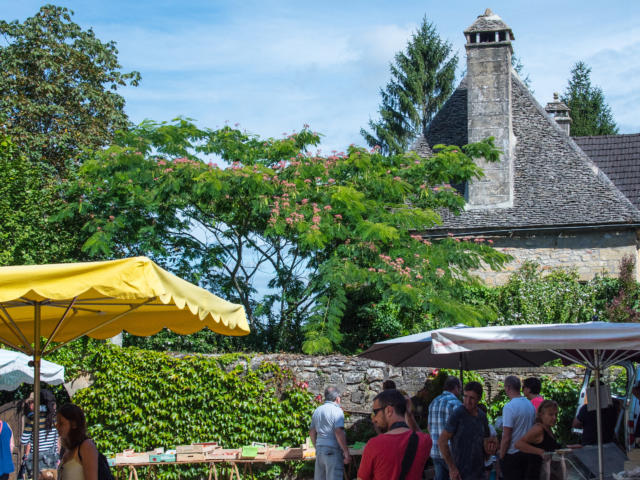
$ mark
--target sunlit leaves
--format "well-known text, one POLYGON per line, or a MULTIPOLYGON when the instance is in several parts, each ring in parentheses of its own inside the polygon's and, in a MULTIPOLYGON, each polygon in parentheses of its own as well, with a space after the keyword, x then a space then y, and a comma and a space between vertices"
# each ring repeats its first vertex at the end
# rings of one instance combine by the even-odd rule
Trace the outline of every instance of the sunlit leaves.
POLYGON ((491 140, 463 147, 439 146, 433 156, 425 159, 413 154, 386 156, 358 147, 324 156, 309 150, 319 142, 319 136, 307 128, 279 139, 263 139, 229 127, 216 130, 200 129, 181 117, 169 123, 146 122, 120 135, 118 143, 83 164, 81 181, 68 190, 71 197, 84 199, 68 209, 84 218, 84 232, 89 238, 84 249, 92 254, 146 253, 176 272, 244 305, 254 332, 249 341, 258 350, 304 349, 308 352, 326 351, 340 345, 347 293, 356 289, 374 287, 385 299, 447 321, 458 311, 461 321, 479 322, 484 313, 462 305, 455 295, 460 283, 471 279, 470 271, 482 265, 498 267, 506 258, 486 244, 449 238, 429 241, 417 234, 439 224, 441 209, 460 211, 465 201, 452 186, 482 175, 473 158, 497 159, 498 153, 491 140), (217 153, 219 165, 205 154, 217 153))
POLYGON ((0 31, 4 41, 0 49, 0 63, 3 73, 0 77, 0 116, 4 128, 31 161, 52 167, 60 174, 65 175, 68 167, 87 151, 99 148, 108 143, 113 137, 115 130, 126 126, 128 121, 124 111, 124 98, 115 92, 120 86, 137 85, 140 77, 137 72, 123 73, 117 59, 117 50, 113 42, 102 43, 91 29, 85 30, 71 21, 72 12, 63 7, 45 5, 33 16, 26 19, 23 23, 0 21, 0 31))
MULTIPOLYGON (((177 358, 162 353, 90 343, 79 341, 57 352, 55 360, 65 366, 68 372, 76 372, 80 369, 90 372, 94 383, 88 388, 80 391, 72 399, 86 412, 89 432, 101 451, 114 453, 130 447, 142 452, 159 447, 171 448, 177 445, 214 441, 227 448, 236 448, 256 441, 280 445, 297 446, 303 443, 308 433, 308 423, 316 404, 303 383, 296 381, 289 372, 273 364, 263 364, 249 369, 250 356, 232 355, 214 358, 194 355, 177 358)), ((197 476, 196 469, 186 470, 179 470, 168 468, 157 471, 161 478, 172 479, 197 476)))

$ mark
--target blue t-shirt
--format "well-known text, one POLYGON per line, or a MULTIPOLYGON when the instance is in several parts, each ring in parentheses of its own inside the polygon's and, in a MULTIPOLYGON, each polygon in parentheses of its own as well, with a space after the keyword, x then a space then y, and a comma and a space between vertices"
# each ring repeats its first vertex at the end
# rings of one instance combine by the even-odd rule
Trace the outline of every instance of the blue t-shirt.
POLYGON ((324 446, 340 448, 335 435, 334 430, 338 428, 344 428, 344 413, 337 403, 330 401, 325 401, 325 403, 316 409, 313 414, 310 429, 314 429, 317 433, 316 446, 324 446))
POLYGON ((0 475, 11 473, 14 471, 14 467, 10 445, 10 441, 12 434, 11 429, 7 423, 3 421, 0 421, 1 430, 0 433, 0 475))
POLYGON ((451 451, 454 463, 458 469, 463 480, 472 480, 484 478, 484 438, 490 436, 486 415, 479 409, 476 416, 470 414, 463 404, 454 410, 446 423, 445 430, 453 435, 450 441, 451 451))

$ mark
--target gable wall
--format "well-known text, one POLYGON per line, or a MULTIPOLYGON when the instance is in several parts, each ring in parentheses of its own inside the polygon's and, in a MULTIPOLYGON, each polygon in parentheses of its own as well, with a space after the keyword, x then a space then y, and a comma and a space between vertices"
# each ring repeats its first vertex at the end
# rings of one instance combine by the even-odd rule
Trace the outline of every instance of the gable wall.
POLYGON ((506 283, 510 275, 526 261, 533 261, 548 269, 555 268, 576 269, 581 280, 587 281, 599 274, 610 276, 617 276, 621 259, 626 255, 632 255, 636 260, 636 278, 640 279, 638 275, 638 236, 636 231, 626 230, 627 231, 554 233, 514 234, 509 237, 484 237, 492 239, 494 248, 515 257, 501 272, 486 270, 476 272, 488 285, 498 285, 506 283))

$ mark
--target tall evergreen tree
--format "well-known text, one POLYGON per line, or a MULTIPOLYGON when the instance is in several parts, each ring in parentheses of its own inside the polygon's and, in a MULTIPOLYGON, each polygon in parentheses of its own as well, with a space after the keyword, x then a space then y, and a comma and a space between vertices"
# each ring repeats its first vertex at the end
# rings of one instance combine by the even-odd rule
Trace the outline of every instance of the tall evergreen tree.
POLYGON ((584 136, 618 134, 618 129, 613 118, 610 107, 605 102, 601 88, 591 85, 590 73, 592 69, 585 63, 579 60, 571 70, 571 76, 564 94, 561 99, 569 107, 572 120, 571 131, 571 136, 584 136))
POLYGON ((369 124, 370 131, 361 128, 361 133, 370 147, 379 146, 384 154, 397 154, 406 151, 416 137, 421 134, 435 114, 452 93, 454 87, 455 73, 458 59, 457 55, 452 55, 452 48, 450 43, 440 38, 433 24, 424 17, 421 26, 412 36, 405 50, 396 54, 394 61, 390 66, 391 79, 384 90, 380 90, 382 101, 379 109, 380 119, 376 121, 370 119, 369 124))

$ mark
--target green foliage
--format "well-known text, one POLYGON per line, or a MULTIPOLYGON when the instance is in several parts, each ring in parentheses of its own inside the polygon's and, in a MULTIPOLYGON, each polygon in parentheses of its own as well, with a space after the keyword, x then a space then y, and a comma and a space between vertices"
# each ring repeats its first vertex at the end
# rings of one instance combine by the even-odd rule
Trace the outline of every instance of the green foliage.
POLYGON ((619 289, 615 296, 606 307, 605 313, 608 320, 612 322, 638 322, 640 319, 640 287, 635 280, 635 268, 636 262, 633 256, 629 255, 622 258, 620 265, 620 270, 618 279, 619 289))
MULTIPOLYGON (((66 366, 68 376, 81 370, 90 372, 94 382, 92 386, 77 393, 73 399, 86 413, 90 433, 101 451, 114 453, 128 448, 144 451, 161 446, 168 447, 195 442, 215 441, 228 448, 240 447, 254 441, 293 446, 303 443, 308 433, 308 423, 316 404, 304 384, 297 382, 289 372, 269 363, 263 363, 254 370, 247 367, 250 358, 242 355, 230 355, 214 358, 199 356, 172 357, 167 354, 114 346, 93 341, 78 341, 60 351, 51 359, 66 366)), ((163 478, 194 477, 202 475, 202 469, 162 468, 159 473, 163 478)), ((281 468, 264 473, 263 478, 274 478, 282 473, 281 468)))
POLYGON ((567 87, 561 99, 570 109, 571 122, 571 136, 609 135, 618 133, 618 129, 613 118, 610 107, 605 102, 604 95, 601 88, 592 86, 590 77, 591 69, 586 63, 579 61, 573 66, 567 87))
POLYGON ((3 73, 0 77, 0 116, 5 133, 11 136, 24 155, 32 161, 54 167, 58 173, 64 173, 70 161, 88 149, 92 150, 104 146, 113 136, 115 130, 126 126, 128 122, 124 110, 124 98, 116 93, 117 88, 128 84, 137 85, 140 76, 137 72, 121 73, 114 42, 102 43, 91 29, 85 31, 71 20, 72 12, 63 7, 44 5, 34 17, 27 18, 24 23, 0 21, 0 32, 4 40, 0 50, 0 61, 3 73))
MULTIPOLYGON (((301 350, 308 353, 329 352, 341 344, 347 332, 342 327, 350 293, 361 289, 374 292, 372 300, 397 304, 403 313, 412 311, 412 320, 428 318, 443 325, 461 322, 483 324, 490 310, 461 303, 459 296, 462 286, 474 278, 469 272, 483 264, 497 269, 508 258, 488 245, 449 238, 430 242, 413 233, 440 223, 437 209, 446 208, 459 213, 465 201, 450 185, 483 175, 473 160, 479 156, 494 161, 499 155, 491 140, 464 146, 436 146, 434 155, 426 160, 414 154, 386 156, 357 147, 325 158, 307 151, 319 142, 319 136, 306 128, 283 139, 264 139, 227 127, 217 130, 199 129, 184 118, 168 123, 146 122, 119 135, 117 143, 82 165, 81 178, 67 189, 70 204, 58 220, 70 216, 83 224, 82 232, 88 239, 84 247, 88 255, 120 256, 144 253, 181 276, 245 306, 253 332, 244 343, 232 343, 233 347, 263 351, 301 350), (199 159, 213 153, 230 163, 225 169, 199 159), (265 272, 269 275, 268 292, 256 288, 265 272)), ((365 317, 365 312, 355 312, 355 320, 365 317)), ((210 350, 226 348, 219 343, 210 350)))
POLYGON ((65 222, 54 224, 48 221, 50 217, 66 206, 59 201, 57 193, 61 185, 49 177, 42 165, 29 163, 20 153, 20 149, 4 134, 0 134, 0 219, 0 265, 15 265, 62 262, 83 257, 80 251, 81 243, 76 232, 65 222))
POLYGON ((150 337, 140 337, 123 332, 123 346, 131 346, 150 350, 165 351, 199 353, 209 353, 218 351, 229 352, 236 352, 247 350, 251 344, 244 341, 243 337, 236 337, 224 336, 206 329, 200 331, 189 335, 182 335, 176 334, 164 328, 162 331, 150 337))
POLYGON ((549 270, 547 275, 543 275, 543 269, 538 265, 532 262, 525 262, 521 268, 510 277, 508 283, 501 288, 497 301, 497 308, 499 312, 497 323, 506 325, 513 324, 570 323, 590 321, 595 313, 594 308, 594 290, 591 284, 584 284, 580 283, 576 272, 559 269, 549 270))
POLYGON ((396 54, 394 61, 390 66, 391 79, 384 90, 380 90, 382 101, 379 110, 381 120, 369 121, 370 132, 361 128, 361 134, 370 147, 379 147, 384 154, 398 154, 407 151, 413 140, 425 130, 429 122, 452 93, 458 56, 452 53, 452 48, 450 43, 440 38, 434 25, 424 17, 421 26, 412 36, 405 50, 396 54))

